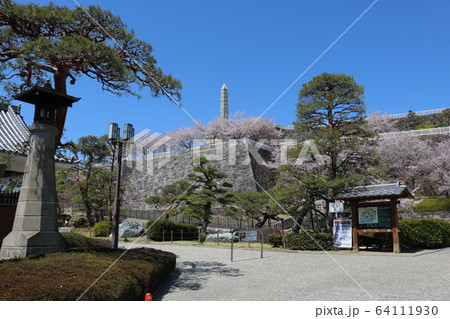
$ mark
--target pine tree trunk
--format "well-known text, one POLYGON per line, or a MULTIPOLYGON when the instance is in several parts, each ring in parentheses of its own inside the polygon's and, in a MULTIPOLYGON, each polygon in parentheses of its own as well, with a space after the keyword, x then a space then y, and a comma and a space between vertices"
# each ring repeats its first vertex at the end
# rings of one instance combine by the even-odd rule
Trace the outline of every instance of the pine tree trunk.
MULTIPOLYGON (((55 152, 60 143, 63 132, 68 106, 56 109, 55 120, 55 124, 58 129, 58 134, 55 140, 55 152)), ((68 70, 60 69, 58 69, 54 75, 54 80, 55 90, 61 93, 66 94, 66 79, 68 74, 68 70)))

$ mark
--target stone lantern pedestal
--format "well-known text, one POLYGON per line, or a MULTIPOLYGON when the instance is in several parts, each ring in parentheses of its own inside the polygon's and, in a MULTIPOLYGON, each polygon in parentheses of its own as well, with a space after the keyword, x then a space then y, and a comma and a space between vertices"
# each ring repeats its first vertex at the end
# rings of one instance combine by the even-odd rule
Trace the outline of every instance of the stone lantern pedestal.
POLYGON ((31 135, 30 150, 27 160, 12 232, 4 238, 0 254, 0 259, 22 258, 31 255, 66 251, 65 239, 58 233, 57 216, 57 205, 55 175, 54 148, 55 137, 58 132, 57 128, 53 125, 41 123, 33 123, 30 128, 31 135))
POLYGON ((12 231, 4 238, 0 252, 0 259, 7 259, 22 258, 32 255, 53 253, 66 251, 65 239, 58 233, 57 216, 57 201, 55 171, 55 140, 58 130, 54 123, 55 110, 59 107, 70 106, 79 99, 55 91, 49 86, 35 87, 17 96, 16 99, 35 104, 35 116, 34 121, 30 128, 31 135, 29 152, 26 164, 12 231))

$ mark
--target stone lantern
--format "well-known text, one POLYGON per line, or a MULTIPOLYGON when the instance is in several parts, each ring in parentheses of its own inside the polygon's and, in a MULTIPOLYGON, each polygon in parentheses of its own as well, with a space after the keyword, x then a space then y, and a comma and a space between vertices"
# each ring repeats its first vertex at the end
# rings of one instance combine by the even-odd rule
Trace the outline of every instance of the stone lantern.
POLYGON ((58 129, 55 125, 55 112, 57 108, 71 106, 80 99, 55 91, 48 82, 45 86, 36 86, 14 97, 17 100, 35 105, 34 121, 30 127, 31 136, 30 145, 12 231, 4 238, 0 252, 0 259, 23 258, 30 255, 42 254, 66 251, 65 239, 58 233, 57 216, 57 201, 55 177, 55 138, 58 133, 58 129))

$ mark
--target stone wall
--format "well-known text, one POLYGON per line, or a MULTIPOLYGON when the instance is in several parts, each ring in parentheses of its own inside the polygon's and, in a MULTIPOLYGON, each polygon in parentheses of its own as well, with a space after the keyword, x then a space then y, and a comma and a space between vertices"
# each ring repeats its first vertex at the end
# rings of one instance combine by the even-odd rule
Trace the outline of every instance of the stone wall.
POLYGON ((399 213, 399 219, 411 219, 415 218, 424 219, 436 218, 437 219, 442 219, 450 222, 450 212, 448 211, 439 211, 437 212, 415 212, 399 213))
POLYGON ((151 210, 151 205, 145 203, 145 199, 153 195, 158 195, 165 186, 181 180, 187 180, 187 175, 192 172, 194 167, 199 165, 196 159, 201 155, 210 160, 210 164, 228 175, 228 181, 233 184, 232 192, 254 191, 258 189, 255 179, 265 189, 270 188, 274 180, 274 170, 263 165, 267 162, 262 163, 261 159, 266 160, 270 158, 271 148, 257 145, 246 140, 240 140, 208 145, 198 148, 174 152, 169 152, 150 155, 137 155, 132 152, 123 161, 123 175, 122 179, 125 190, 122 197, 122 207, 131 209, 144 210, 151 210))

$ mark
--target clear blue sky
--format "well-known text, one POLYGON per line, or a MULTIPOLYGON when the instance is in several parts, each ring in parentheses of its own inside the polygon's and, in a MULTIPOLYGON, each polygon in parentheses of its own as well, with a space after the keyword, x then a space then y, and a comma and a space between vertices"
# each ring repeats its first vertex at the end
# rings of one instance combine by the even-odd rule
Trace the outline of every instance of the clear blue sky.
MULTIPOLYGON (((220 89, 223 83, 228 85, 230 113, 243 109, 249 115, 258 116, 284 92, 364 10, 366 10, 375 0, 263 0, 231 0, 227 1, 199 0, 131 0, 125 1, 77 0, 82 5, 96 4, 120 16, 130 29, 134 29, 137 37, 152 44, 158 66, 183 82, 182 105, 197 121, 205 123, 219 115, 220 89)), ((302 85, 321 72, 350 74, 365 88, 365 100, 368 113, 377 110, 387 113, 395 113, 449 107, 450 25, 450 0, 380 0, 266 113, 279 124, 289 125, 294 121, 298 93, 302 85)), ((120 97, 101 91, 101 86, 92 80, 84 79, 68 87, 68 94, 83 98, 69 110, 66 125, 66 137, 76 141, 80 136, 105 134, 109 122, 117 122, 122 127, 125 122, 133 123, 137 132, 146 128, 160 133, 193 124, 191 118, 165 97, 152 98, 147 90, 140 91, 142 98, 120 97)), ((32 123, 32 111, 30 105, 24 105, 22 112, 28 125, 32 123)), ((55 4, 76 7, 76 3, 71 0, 55 0, 55 4)), ((49 2, 36 0, 32 3, 45 4, 49 2)), ((18 1, 25 4, 31 1, 18 1)))

